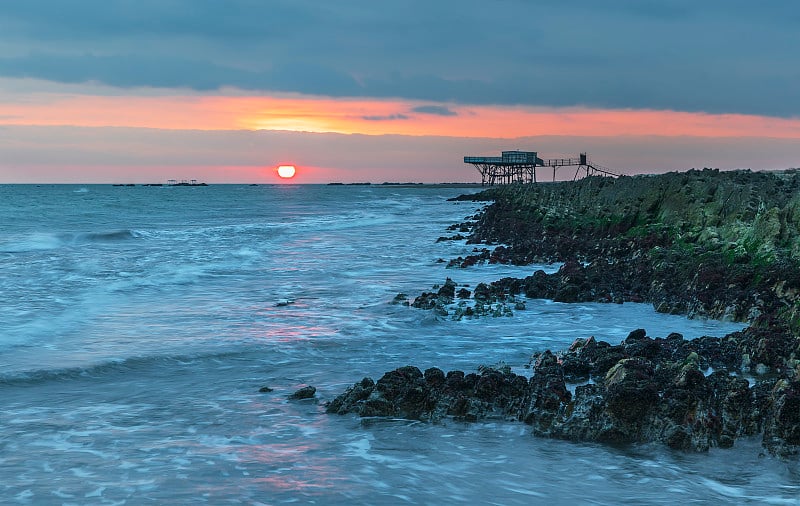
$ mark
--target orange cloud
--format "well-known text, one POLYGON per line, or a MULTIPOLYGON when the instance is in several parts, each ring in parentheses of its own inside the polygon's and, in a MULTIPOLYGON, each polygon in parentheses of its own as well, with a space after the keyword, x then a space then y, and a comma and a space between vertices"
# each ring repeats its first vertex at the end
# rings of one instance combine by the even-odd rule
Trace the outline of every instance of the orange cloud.
POLYGON ((583 108, 554 108, 445 105, 450 115, 415 113, 415 108, 426 109, 424 103, 398 100, 337 99, 325 97, 295 96, 100 96, 73 94, 39 93, 27 96, 25 100, 4 100, 0 94, 0 124, 140 127, 175 130, 276 130, 372 134, 392 134, 426 136, 513 138, 548 135, 563 136, 615 136, 638 135, 800 139, 800 118, 780 118, 731 114, 719 114, 642 110, 603 110, 583 108))

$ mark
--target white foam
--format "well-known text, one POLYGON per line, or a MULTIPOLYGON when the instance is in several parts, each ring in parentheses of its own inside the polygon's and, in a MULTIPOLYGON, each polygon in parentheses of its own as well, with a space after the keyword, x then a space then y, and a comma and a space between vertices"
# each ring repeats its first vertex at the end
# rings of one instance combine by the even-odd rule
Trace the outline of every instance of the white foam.
POLYGON ((85 494, 84 497, 87 498, 102 497, 104 491, 105 491, 106 487, 101 486, 94 490, 85 494))
POLYGON ((16 253, 53 250, 64 245, 64 241, 57 234, 40 232, 35 232, 27 234, 7 237, 0 241, 0 252, 16 253))

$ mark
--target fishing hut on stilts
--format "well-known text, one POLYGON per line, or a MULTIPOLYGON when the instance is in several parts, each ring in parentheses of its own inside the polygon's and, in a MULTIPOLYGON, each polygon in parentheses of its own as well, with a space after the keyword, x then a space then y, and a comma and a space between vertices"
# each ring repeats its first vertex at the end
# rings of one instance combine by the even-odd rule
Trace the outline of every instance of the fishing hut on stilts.
POLYGON ((481 185, 498 185, 516 183, 532 184, 537 182, 537 168, 552 168, 553 181, 556 180, 557 169, 564 167, 577 167, 573 180, 583 176, 598 175, 616 177, 620 175, 589 160, 586 153, 582 153, 576 158, 561 158, 541 159, 535 151, 516 151, 503 151, 500 157, 486 157, 464 156, 464 163, 473 165, 481 175, 481 185))

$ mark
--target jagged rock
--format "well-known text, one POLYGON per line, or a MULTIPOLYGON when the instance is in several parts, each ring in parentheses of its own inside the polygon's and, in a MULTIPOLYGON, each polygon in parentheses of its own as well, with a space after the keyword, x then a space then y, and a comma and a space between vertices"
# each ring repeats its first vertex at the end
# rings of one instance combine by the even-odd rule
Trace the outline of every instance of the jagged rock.
POLYGON ((613 346, 593 338, 576 339, 568 349, 557 355, 549 351, 535 354, 531 361, 533 373, 530 379, 515 374, 506 366, 481 367, 476 374, 430 368, 423 373, 417 367, 407 366, 388 372, 376 383, 368 377, 353 385, 327 405, 327 413, 355 413, 362 417, 385 416, 436 422, 448 417, 465 421, 477 421, 495 418, 522 421, 530 425, 535 435, 562 439, 613 443, 656 442, 681 450, 705 451, 712 447, 730 448, 737 438, 763 433, 763 445, 770 452, 784 457, 800 453, 800 380, 793 371, 784 370, 791 377, 759 381, 754 386, 738 375, 744 352, 767 337, 764 333, 734 333, 721 339, 703 338, 686 341, 679 334, 653 339, 640 329, 631 333, 622 344, 613 346), (567 387, 567 380, 589 382, 576 387, 573 396, 567 387), (702 371, 712 363, 720 368, 707 376, 702 371))
POLYGON ((456 283, 448 277, 445 282, 443 286, 438 290, 437 294, 439 297, 443 297, 452 300, 455 296, 456 283))
POLYGON ((326 412, 340 414, 355 413, 362 417, 381 416, 431 421, 438 421, 447 416, 467 421, 496 417, 507 419, 520 420, 525 406, 527 381, 524 377, 490 368, 485 368, 478 374, 465 374, 461 371, 452 371, 446 374, 436 368, 427 369, 424 375, 417 367, 407 366, 386 373, 375 383, 368 377, 350 387, 327 405, 326 412))
POLYGON ((800 381, 779 380, 775 385, 772 391, 772 405, 766 421, 764 435, 764 444, 767 449, 776 454, 783 456, 790 456, 800 454, 800 381))

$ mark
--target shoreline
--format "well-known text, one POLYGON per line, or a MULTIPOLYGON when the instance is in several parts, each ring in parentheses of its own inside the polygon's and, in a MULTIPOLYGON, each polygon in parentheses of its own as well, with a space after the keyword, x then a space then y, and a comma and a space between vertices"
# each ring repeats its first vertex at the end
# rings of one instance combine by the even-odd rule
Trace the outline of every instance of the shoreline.
POLYGON ((796 275, 800 248, 800 218, 800 173, 793 171, 779 174, 703 171, 617 179, 591 178, 572 183, 499 187, 455 199, 491 202, 476 217, 448 229, 466 233, 439 240, 464 240, 484 247, 466 259, 453 259, 448 267, 455 268, 487 263, 565 262, 555 275, 538 272, 524 279, 506 278, 468 290, 458 288, 449 278, 433 292, 424 292, 412 301, 394 301, 445 315, 456 299, 475 301, 470 317, 497 315, 497 308, 516 304, 516 294, 567 302, 651 302, 659 312, 748 322, 748 328, 719 338, 684 339, 678 334, 652 340, 643 329, 634 330, 620 345, 579 338, 566 350, 539 353, 533 361, 530 381, 503 368, 482 368, 476 373, 404 367, 388 372, 376 382, 365 377, 327 405, 328 413, 386 416, 432 421, 448 417, 468 421, 499 418, 526 422, 538 437, 613 443, 659 442, 675 449, 698 451, 732 447, 737 438, 762 435, 762 446, 772 454, 786 458, 800 454, 800 339, 797 333, 800 281, 796 275), (583 383, 570 393, 564 381, 583 383))

